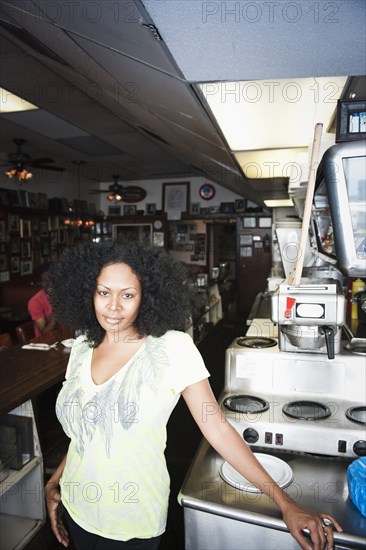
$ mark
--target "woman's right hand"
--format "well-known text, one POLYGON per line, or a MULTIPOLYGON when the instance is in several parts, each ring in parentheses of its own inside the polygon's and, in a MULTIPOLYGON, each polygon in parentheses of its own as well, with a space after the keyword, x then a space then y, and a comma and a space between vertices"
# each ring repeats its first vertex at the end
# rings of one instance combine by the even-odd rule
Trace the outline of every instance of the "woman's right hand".
POLYGON ((57 539, 59 543, 66 547, 69 545, 69 540, 68 533, 63 522, 62 515, 62 507, 61 496, 58 484, 48 482, 45 488, 45 497, 46 503, 51 525, 51 528, 57 539))

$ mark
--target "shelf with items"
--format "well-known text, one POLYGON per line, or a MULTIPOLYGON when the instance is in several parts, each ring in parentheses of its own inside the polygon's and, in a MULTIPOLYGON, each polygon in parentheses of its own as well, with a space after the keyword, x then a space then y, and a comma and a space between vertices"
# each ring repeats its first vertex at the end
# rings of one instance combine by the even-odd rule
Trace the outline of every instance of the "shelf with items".
POLYGON ((14 206, 0 206, 0 283, 21 283, 38 282, 38 270, 45 264, 55 261, 67 246, 71 246, 85 240, 90 240, 93 236, 94 220, 90 219, 85 222, 81 219, 71 221, 66 214, 56 214, 46 209, 14 206))
MULTIPOLYGON (((166 248, 167 244, 167 226, 166 215, 160 215, 156 215, 116 216, 108 216, 105 223, 108 227, 107 238, 120 242, 138 242, 145 245, 152 245, 159 248, 166 248)), ((98 226, 96 232, 98 235, 98 226)))
POLYGON ((11 550, 24 547, 45 522, 46 516, 43 494, 44 473, 43 468, 43 459, 31 401, 29 400, 6 415, 2 417, 1 438, 1 456, 5 465, 1 471, 0 494, 0 514, 1 550, 11 550), (22 430, 18 432, 18 423, 8 423, 10 417, 19 419, 22 430), (9 424, 11 428, 9 433, 9 424))
POLYGON ((169 254, 177 260, 191 266, 201 269, 205 267, 207 263, 207 244, 206 225, 202 219, 191 220, 189 219, 184 219, 177 221, 168 221, 168 248, 169 254))
POLYGON ((215 281, 214 283, 210 283, 198 291, 202 298, 202 305, 199 312, 194 315, 190 329, 193 331, 193 338, 196 344, 199 344, 222 319, 223 318, 222 307, 222 302, 218 285, 215 281))

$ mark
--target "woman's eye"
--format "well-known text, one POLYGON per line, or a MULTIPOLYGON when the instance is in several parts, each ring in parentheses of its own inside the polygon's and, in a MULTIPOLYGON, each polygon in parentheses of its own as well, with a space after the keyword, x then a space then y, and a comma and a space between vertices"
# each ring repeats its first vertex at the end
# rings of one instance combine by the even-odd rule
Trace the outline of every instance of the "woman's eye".
POLYGON ((106 291, 99 291, 98 293, 99 295, 104 297, 107 296, 108 296, 108 292, 106 291))
POLYGON ((121 296, 124 298, 129 299, 133 298, 133 295, 128 293, 126 293, 121 296))

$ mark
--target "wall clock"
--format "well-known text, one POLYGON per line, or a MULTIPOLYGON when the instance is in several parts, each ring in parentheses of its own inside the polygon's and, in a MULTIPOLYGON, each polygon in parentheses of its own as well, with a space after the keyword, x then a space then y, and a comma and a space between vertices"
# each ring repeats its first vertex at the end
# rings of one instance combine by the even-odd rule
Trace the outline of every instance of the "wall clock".
POLYGON ((215 187, 211 184, 206 183, 208 184, 203 184, 199 189, 199 193, 200 197, 204 200, 210 200, 215 196, 216 192, 215 187))
POLYGON ((154 228, 157 229, 161 229, 163 225, 162 221, 160 220, 155 220, 153 223, 154 228))

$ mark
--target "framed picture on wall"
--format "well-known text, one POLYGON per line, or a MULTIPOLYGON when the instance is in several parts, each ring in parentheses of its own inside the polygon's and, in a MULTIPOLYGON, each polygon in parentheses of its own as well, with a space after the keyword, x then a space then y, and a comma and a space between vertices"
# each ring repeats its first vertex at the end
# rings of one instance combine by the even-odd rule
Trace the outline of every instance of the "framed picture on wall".
POLYGON ((8 214, 8 231, 11 232, 19 232, 19 216, 16 214, 8 214))
POLYGON ((12 239, 10 242, 10 254, 19 254, 20 252, 20 239, 12 239))
POLYGON ((10 260, 10 265, 11 273, 19 273, 20 269, 20 261, 19 256, 12 256, 10 260))
POLYGON ((119 205, 110 205, 112 206, 108 206, 108 215, 111 216, 120 216, 121 214, 121 206, 119 205))
POLYGON ((220 205, 220 212, 223 213, 233 213, 234 211, 234 203, 232 202, 221 202, 220 205))
POLYGON ((236 199, 234 204, 234 208, 236 213, 242 213, 246 211, 246 199, 236 199))
POLYGON ((26 238, 31 236, 31 221, 29 220, 21 219, 20 222, 20 234, 22 238, 26 238))
POLYGON ((190 213, 193 215, 199 215, 200 213, 200 203, 191 203, 190 206, 190 213))
POLYGON ((21 261, 20 262, 20 275, 22 276, 29 275, 33 273, 33 270, 32 261, 28 260, 23 260, 21 261))
POLYGON ((163 183, 163 187, 162 200, 163 210, 168 213, 171 212, 176 212, 187 213, 189 210, 189 200, 190 182, 180 182, 176 183, 163 183))
POLYGON ((136 205, 124 205, 124 215, 127 216, 132 216, 136 215, 136 205))
POLYGON ((255 228, 256 226, 256 218, 254 217, 245 217, 243 220, 243 227, 246 228, 255 228))
POLYGON ((147 203, 146 206, 146 214, 149 215, 155 215, 156 213, 156 204, 154 203, 147 203))
POLYGON ((350 141, 362 139, 366 139, 366 99, 360 100, 339 100, 337 106, 337 119, 336 142, 350 141))
POLYGON ((32 258, 31 257, 31 245, 30 241, 22 241, 21 244, 21 255, 22 259, 32 258))

